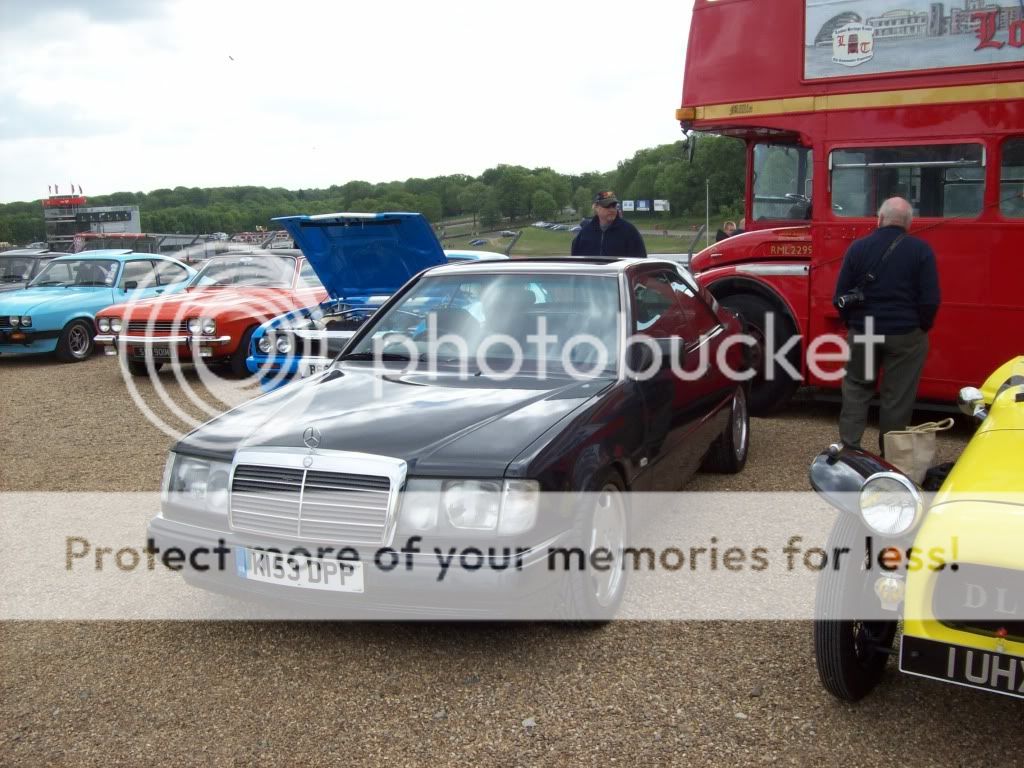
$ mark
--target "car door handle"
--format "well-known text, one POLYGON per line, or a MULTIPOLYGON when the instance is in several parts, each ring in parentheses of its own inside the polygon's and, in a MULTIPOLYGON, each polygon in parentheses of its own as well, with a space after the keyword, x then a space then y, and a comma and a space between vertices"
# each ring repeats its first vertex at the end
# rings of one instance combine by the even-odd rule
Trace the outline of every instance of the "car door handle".
POLYGON ((155 290, 155 293, 160 294, 164 292, 166 290, 163 288, 159 288, 155 290))

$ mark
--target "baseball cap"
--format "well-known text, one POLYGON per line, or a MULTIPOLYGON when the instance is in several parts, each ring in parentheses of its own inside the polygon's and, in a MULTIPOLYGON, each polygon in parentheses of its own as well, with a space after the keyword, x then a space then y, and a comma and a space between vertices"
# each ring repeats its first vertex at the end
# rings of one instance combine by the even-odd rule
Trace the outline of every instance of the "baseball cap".
POLYGON ((610 207, 619 203, 618 199, 613 191, 609 190, 599 192, 594 196, 593 203, 603 207, 610 207))

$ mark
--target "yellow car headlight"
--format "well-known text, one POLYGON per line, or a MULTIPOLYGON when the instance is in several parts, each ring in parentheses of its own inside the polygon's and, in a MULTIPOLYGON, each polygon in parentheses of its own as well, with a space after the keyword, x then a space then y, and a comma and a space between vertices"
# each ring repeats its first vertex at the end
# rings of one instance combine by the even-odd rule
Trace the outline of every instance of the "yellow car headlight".
POLYGON ((910 479, 903 475, 893 472, 881 472, 870 476, 862 487, 859 498, 861 515, 866 526, 875 533, 887 536, 900 536, 910 531, 920 522, 924 507, 920 493, 910 479))

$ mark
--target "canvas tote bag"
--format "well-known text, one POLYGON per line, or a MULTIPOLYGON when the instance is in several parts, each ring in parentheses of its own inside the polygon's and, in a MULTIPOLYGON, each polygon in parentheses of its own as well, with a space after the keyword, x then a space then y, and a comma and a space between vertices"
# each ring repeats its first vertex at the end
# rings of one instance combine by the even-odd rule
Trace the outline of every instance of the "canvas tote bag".
POLYGON ((890 431, 884 435, 885 459, 908 475, 916 484, 921 484, 934 458, 936 451, 936 433, 950 429, 955 424, 952 417, 939 422, 928 422, 899 431, 890 431))

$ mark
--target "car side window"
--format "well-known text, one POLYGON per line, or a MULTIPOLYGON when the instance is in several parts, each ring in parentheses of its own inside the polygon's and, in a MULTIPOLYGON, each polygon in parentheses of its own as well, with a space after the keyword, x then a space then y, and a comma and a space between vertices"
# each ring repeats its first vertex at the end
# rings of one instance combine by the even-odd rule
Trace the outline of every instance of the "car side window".
POLYGON ((681 280, 669 270, 641 271, 630 278, 630 289, 632 298, 634 319, 632 333, 645 334, 654 338, 668 338, 674 336, 687 337, 690 320, 675 295, 677 288, 676 283, 682 286, 681 280))
POLYGON ((687 281, 677 275, 672 284, 675 297, 679 304, 687 325, 687 331, 683 336, 690 340, 702 337, 721 324, 711 309, 687 281))
POLYGON ((134 288, 141 289, 151 287, 156 283, 156 275, 153 262, 146 260, 133 260, 125 263, 123 268, 119 286, 121 289, 125 289, 131 281, 137 284, 134 288))
POLYGON ((311 263, 307 261, 303 261, 300 271, 299 282, 298 288, 309 287, 321 287, 322 283, 315 271, 311 263))
POLYGON ((173 285, 187 280, 189 276, 188 271, 182 266, 173 262, 167 261, 162 261, 157 263, 156 268, 156 275, 160 285, 173 285))

